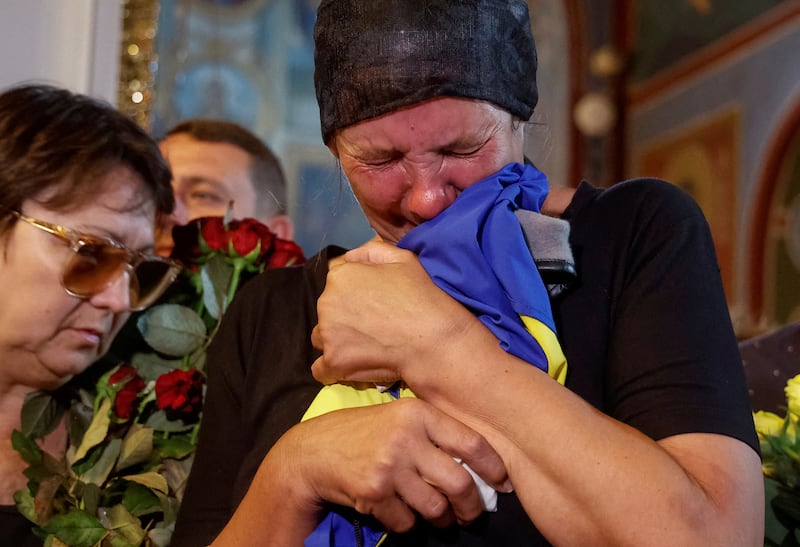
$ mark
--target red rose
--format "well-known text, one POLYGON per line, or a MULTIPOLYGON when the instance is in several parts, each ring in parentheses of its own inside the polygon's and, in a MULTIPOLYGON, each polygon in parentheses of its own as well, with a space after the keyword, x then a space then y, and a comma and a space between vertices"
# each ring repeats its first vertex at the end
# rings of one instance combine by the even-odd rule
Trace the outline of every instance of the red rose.
POLYGON ((275 236, 267 226, 256 220, 251 218, 246 218, 239 221, 235 220, 230 222, 228 228, 228 237, 234 251, 237 256, 244 257, 251 253, 257 247, 260 241, 260 256, 256 258, 255 263, 265 253, 271 249, 275 236))
POLYGON ((156 399, 156 404, 159 409, 170 411, 186 415, 197 415, 202 407, 202 400, 203 376, 197 369, 183 370, 178 369, 161 375, 156 381, 155 387, 156 399))
POLYGON ((121 419, 126 420, 133 415, 138 397, 147 384, 144 381, 138 374, 135 368, 129 365, 123 365, 109 377, 108 384, 113 386, 122 383, 124 384, 116 394, 113 405, 116 416, 121 419))
POLYGON ((275 268, 301 264, 304 263, 305 259, 303 252, 300 246, 293 241, 276 238, 273 245, 273 252, 267 257, 266 268, 275 268))
POLYGON ((211 251, 225 250, 228 246, 228 236, 226 232, 226 228, 223 221, 223 217, 208 217, 200 219, 200 227, 201 235, 206 244, 211 251))

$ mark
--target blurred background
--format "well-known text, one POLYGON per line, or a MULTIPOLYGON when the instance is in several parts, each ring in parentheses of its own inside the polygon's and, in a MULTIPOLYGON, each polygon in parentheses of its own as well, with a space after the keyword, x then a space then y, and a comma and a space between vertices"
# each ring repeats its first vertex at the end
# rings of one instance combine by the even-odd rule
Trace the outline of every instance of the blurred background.
MULTIPOLYGON (((665 178, 694 195, 711 224, 732 319, 741 339, 800 319, 800 0, 528 0, 541 64, 538 75, 541 99, 529 131, 528 155, 557 185, 576 186, 582 179, 604 187, 636 175, 665 178)), ((297 228, 297 241, 309 255, 326 244, 357 245, 373 235, 329 152, 322 146, 314 91, 312 31, 317 0, 4 0, 0 1, 0 89, 26 80, 46 81, 106 99, 122 108, 156 137, 182 119, 201 116, 234 120, 260 135, 281 158, 289 183, 289 210, 297 228)))

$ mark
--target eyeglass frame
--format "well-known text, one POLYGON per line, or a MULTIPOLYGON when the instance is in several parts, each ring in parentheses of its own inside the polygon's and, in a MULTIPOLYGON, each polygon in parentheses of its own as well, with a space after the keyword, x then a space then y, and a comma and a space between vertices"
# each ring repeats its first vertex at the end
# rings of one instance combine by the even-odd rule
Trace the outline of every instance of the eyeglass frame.
MULTIPOLYGON (((86 234, 70 228, 31 217, 15 210, 11 212, 14 217, 28 224, 56 237, 67 244, 72 252, 77 255, 83 245, 92 244, 100 244, 122 250, 128 258, 125 261, 125 270, 131 275, 135 275, 135 270, 138 265, 144 262, 160 262, 167 265, 168 269, 163 279, 167 280, 158 294, 144 305, 136 306, 129 305, 129 311, 141 311, 157 300, 175 279, 183 268, 181 263, 170 258, 136 251, 111 238, 86 234)), ((89 294, 79 294, 67 288, 64 279, 68 262, 64 267, 60 281, 63 289, 71 296, 83 299, 87 299, 109 287, 119 276, 112 277, 104 286, 89 294)))

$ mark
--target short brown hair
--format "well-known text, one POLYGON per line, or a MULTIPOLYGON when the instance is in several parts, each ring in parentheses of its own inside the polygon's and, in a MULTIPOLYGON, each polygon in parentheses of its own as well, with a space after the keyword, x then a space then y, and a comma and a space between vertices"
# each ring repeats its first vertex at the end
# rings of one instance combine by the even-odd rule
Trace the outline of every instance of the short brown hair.
POLYGON ((248 154, 251 160, 250 173, 256 196, 256 212, 258 216, 265 217, 286 213, 286 180, 278 158, 261 139, 240 125, 229 121, 197 118, 181 122, 166 133, 166 137, 181 134, 187 134, 199 141, 205 142, 230 144, 239 148, 248 154))
POLYGON ((58 188, 43 204, 49 208, 64 209, 87 203, 99 192, 102 176, 118 166, 125 166, 140 176, 145 185, 140 204, 150 201, 154 202, 156 214, 169 214, 174 206, 170 171, 159 150, 157 143, 132 120, 106 102, 49 85, 22 85, 11 88, 0 94, 0 233, 4 233, 13 222, 10 212, 19 210, 23 202, 50 188, 58 188))

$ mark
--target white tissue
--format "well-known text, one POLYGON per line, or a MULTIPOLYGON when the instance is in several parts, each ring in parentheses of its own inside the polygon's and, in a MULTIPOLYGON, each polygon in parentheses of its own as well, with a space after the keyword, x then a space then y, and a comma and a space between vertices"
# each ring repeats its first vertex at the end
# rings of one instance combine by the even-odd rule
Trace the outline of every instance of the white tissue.
POLYGON ((470 473, 477 487, 485 510, 491 512, 497 512, 497 492, 490 486, 467 465, 462 462, 459 458, 453 458, 459 463, 470 473))

